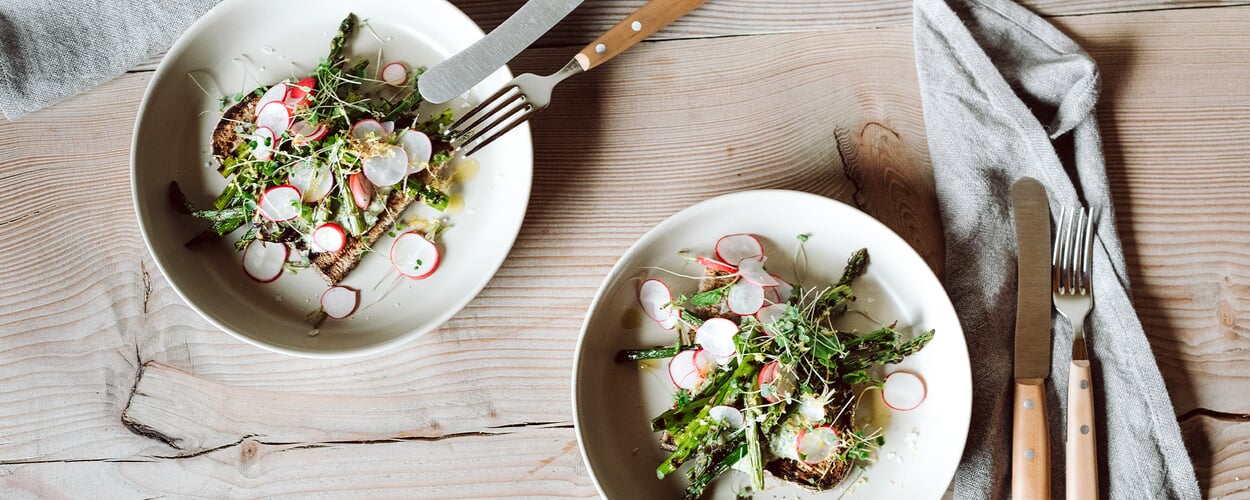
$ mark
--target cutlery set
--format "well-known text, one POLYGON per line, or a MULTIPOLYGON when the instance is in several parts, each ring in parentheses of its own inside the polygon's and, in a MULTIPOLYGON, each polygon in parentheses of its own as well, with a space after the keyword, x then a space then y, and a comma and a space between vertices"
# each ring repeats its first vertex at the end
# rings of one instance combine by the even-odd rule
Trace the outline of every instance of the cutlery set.
POLYGON ((1092 283, 1093 215, 1085 209, 1061 211, 1052 247, 1049 237, 1051 225, 1049 205, 1044 187, 1035 179, 1023 178, 1012 186, 1012 204, 1018 245, 1018 293, 1014 367, 1015 385, 1013 406, 1012 447, 1012 497, 1018 499, 1051 499, 1049 437, 1045 391, 1051 360, 1051 304, 1072 326, 1074 338, 1067 393, 1066 438, 1066 498, 1071 499, 1097 499, 1097 466, 1092 379, 1089 360, 1085 345, 1084 322, 1092 306, 1092 283))

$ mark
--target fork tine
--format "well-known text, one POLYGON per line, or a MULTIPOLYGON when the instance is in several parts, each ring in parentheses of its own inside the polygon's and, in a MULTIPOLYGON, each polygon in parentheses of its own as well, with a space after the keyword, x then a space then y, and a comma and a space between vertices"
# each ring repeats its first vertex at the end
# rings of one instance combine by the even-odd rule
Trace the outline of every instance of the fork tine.
POLYGON ((458 138, 466 138, 470 140, 474 137, 484 134, 499 123, 501 119, 516 113, 520 109, 529 105, 524 101, 526 95, 518 89, 517 93, 511 95, 492 104, 489 110, 484 112, 474 121, 467 126, 461 128, 457 134, 458 138), (482 124, 493 118, 495 120, 482 127, 482 124), (518 102, 522 103, 516 107, 512 105, 518 102))
POLYGON ((1056 228, 1052 252, 1052 291, 1060 291, 1062 288, 1062 270, 1063 261, 1062 246, 1066 236, 1064 230, 1067 218, 1068 208, 1063 207, 1058 218, 1058 227, 1056 228))
MULTIPOLYGON (((518 117, 501 130, 478 142, 464 154, 468 156, 485 147, 514 128, 527 121, 539 111, 531 107, 523 114, 518 117)), ((486 129, 487 131, 509 116, 504 116, 486 129)), ((522 107, 518 107, 514 109, 522 109, 522 107)))
POLYGON ((1094 214, 1093 209, 1088 209, 1087 214, 1086 223, 1084 229, 1084 247, 1083 252, 1084 256, 1083 263, 1081 270, 1083 275, 1083 282, 1086 293, 1092 293, 1092 270, 1093 238, 1093 224, 1094 214))
MULTIPOLYGON (((476 115, 484 111, 497 100, 513 90, 519 90, 518 87, 510 82, 502 87, 495 93, 480 102, 479 104, 456 120, 448 129, 454 132, 460 130, 462 125, 476 115)), ((489 116, 490 112, 485 115, 489 116)))

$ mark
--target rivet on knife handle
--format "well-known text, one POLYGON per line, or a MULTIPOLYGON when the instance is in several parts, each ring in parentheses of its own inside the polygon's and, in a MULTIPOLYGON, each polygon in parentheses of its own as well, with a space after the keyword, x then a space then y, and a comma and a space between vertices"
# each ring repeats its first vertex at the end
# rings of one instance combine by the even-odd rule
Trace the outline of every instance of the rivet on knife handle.
POLYGON ((629 48, 706 2, 706 0, 652 0, 627 17, 579 52, 575 58, 584 71, 592 69, 629 48))

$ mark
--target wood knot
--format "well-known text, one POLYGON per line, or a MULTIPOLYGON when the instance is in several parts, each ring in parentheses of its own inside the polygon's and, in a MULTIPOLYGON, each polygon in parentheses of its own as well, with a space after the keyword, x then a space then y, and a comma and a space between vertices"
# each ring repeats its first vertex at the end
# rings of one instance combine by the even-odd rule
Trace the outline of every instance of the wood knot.
POLYGON ((240 458, 241 462, 246 463, 255 459, 259 452, 259 443, 252 439, 246 439, 240 443, 240 458))

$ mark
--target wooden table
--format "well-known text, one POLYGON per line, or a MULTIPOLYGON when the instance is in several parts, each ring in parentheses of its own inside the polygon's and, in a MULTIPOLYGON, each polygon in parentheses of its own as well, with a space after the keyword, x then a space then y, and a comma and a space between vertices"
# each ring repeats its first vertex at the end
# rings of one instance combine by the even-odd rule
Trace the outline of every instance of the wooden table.
MULTIPOLYGON (((291 358, 249 346, 211 327, 176 296, 141 242, 130 198, 127 160, 137 105, 152 72, 150 63, 79 96, 0 128, 0 252, 7 256, 0 278, 0 497, 245 497, 332 491, 352 497, 595 496, 595 491, 577 449, 569 404, 571 353, 590 299, 612 264, 646 229, 689 204, 720 194, 751 188, 788 188, 814 192, 855 204, 901 233, 941 273, 944 255, 913 60, 910 2, 900 1, 713 1, 611 63, 562 85, 552 108, 534 122, 535 186, 524 226, 508 261, 480 296, 442 328, 394 352, 341 362, 291 358)), ((1166 380, 1204 493, 1211 497, 1250 497, 1250 150, 1250 6, 1200 0, 1029 0, 1029 4, 1078 40, 1099 62, 1105 81, 1100 113, 1112 189, 1138 310, 1166 380)), ((549 72, 643 0, 591 0, 513 64, 514 71, 549 72)), ((456 2, 488 31, 519 6, 522 0, 456 2)))

